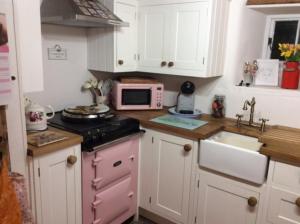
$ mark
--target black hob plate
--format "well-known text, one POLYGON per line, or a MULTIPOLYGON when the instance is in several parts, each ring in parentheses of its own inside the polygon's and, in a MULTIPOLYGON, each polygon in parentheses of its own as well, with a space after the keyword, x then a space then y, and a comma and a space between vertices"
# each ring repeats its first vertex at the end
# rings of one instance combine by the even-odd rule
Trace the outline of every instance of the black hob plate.
POLYGON ((126 117, 124 116, 116 115, 108 119, 104 119, 87 121, 81 122, 81 123, 69 121, 64 120, 61 112, 57 112, 54 117, 48 121, 50 126, 74 133, 83 136, 82 150, 87 151, 93 151, 93 148, 117 139, 140 131, 139 126, 139 121, 135 119, 126 117))

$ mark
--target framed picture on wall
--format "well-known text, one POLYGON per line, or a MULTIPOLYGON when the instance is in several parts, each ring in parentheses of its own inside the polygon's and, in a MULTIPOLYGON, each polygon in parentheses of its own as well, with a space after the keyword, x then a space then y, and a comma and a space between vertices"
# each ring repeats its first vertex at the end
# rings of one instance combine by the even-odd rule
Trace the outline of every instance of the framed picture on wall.
POLYGON ((279 60, 275 59, 258 59, 257 61, 258 69, 255 76, 254 81, 254 85, 257 86, 278 86, 279 80, 279 60))
POLYGON ((5 14, 1 13, 0 14, 0 105, 4 105, 8 103, 11 95, 11 79, 10 74, 11 74, 10 70, 9 55, 8 30, 7 32, 7 18, 5 14))

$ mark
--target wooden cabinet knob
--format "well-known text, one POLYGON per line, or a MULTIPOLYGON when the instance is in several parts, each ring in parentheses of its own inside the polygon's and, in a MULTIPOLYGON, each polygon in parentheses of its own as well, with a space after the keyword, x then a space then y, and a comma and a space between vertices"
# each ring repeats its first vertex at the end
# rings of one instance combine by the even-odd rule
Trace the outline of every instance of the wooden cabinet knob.
POLYGON ((248 200, 248 205, 251 207, 255 207, 257 205, 258 201, 255 197, 250 197, 248 200))
POLYGON ((163 67, 167 65, 167 62, 166 61, 162 61, 161 63, 161 67, 163 67))
POLYGON ((174 62, 169 62, 168 65, 168 67, 173 67, 174 66, 174 62))
POLYGON ((11 80, 14 81, 16 80, 16 77, 15 76, 11 76, 11 80))
POLYGON ((300 208, 300 197, 298 198, 297 199, 295 203, 297 206, 298 207, 300 208))
POLYGON ((68 164, 70 165, 74 165, 77 161, 77 157, 73 155, 69 155, 71 156, 68 156, 67 161, 68 164))
POLYGON ((118 60, 118 64, 121 65, 125 64, 124 63, 124 61, 122 60, 118 60))
POLYGON ((189 152, 192 150, 192 146, 190 144, 186 144, 185 146, 184 144, 184 151, 189 152))

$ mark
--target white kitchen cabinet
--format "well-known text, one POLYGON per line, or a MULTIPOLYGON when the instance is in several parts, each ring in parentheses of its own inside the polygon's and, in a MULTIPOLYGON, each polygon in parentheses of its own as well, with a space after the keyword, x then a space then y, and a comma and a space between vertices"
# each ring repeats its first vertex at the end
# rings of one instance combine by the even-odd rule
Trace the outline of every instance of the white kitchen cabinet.
POLYGON ((271 161, 270 166, 268 178, 268 200, 266 204, 266 212, 267 210, 266 219, 266 223, 279 224, 300 224, 300 167, 295 166, 273 161, 271 161))
POLYGON ((31 190, 33 190, 35 201, 34 207, 35 209, 34 213, 38 224, 51 224, 55 223, 68 224, 82 224, 81 199, 81 149, 80 145, 75 146, 34 158, 32 160, 30 164, 31 174, 33 179, 31 182, 31 190), (71 161, 76 157, 78 161, 71 161))
POLYGON ((18 71, 20 76, 23 83, 23 93, 43 91, 44 87, 43 74, 42 47, 41 30, 40 7, 40 0, 34 0, 28 1, 16 0, 13 1, 14 13, 14 18, 16 41, 17 60, 18 66, 18 71))
POLYGON ((241 183, 231 179, 202 170, 199 173, 199 185, 198 206, 196 222, 198 224, 231 224, 235 223, 242 224, 253 224, 258 223, 258 212, 262 210, 263 203, 260 203, 260 191, 241 183))
POLYGON ((138 48, 139 52, 138 57, 139 59, 138 70, 144 72, 199 77, 209 77, 222 75, 223 67, 225 40, 226 40, 226 29, 228 9, 229 4, 228 0, 220 1, 199 1, 194 0, 190 1, 179 1, 173 0, 155 1, 144 0, 140 1, 138 34, 139 44, 138 48))
POLYGON ((140 186, 140 206, 147 210, 176 223, 180 223, 184 224, 188 223, 190 199, 190 190, 192 178, 192 169, 193 151, 197 146, 197 142, 179 137, 150 130, 147 130, 142 139, 141 150, 140 186))
POLYGON ((137 0, 103 0, 103 3, 117 15, 122 20, 129 23, 129 27, 102 28, 92 29, 88 29, 88 69, 92 70, 108 72, 123 72, 136 71, 137 67, 137 0))

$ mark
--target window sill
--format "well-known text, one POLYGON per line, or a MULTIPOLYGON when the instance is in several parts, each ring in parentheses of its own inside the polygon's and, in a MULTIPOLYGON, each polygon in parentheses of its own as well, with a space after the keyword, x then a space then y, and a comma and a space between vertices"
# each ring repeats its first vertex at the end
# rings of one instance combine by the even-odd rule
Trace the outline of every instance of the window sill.
POLYGON ((283 89, 279 87, 258 86, 252 86, 248 87, 242 86, 243 87, 237 86, 235 86, 237 91, 243 91, 255 94, 268 95, 278 96, 295 97, 300 97, 300 89, 293 90, 291 89, 283 89))

